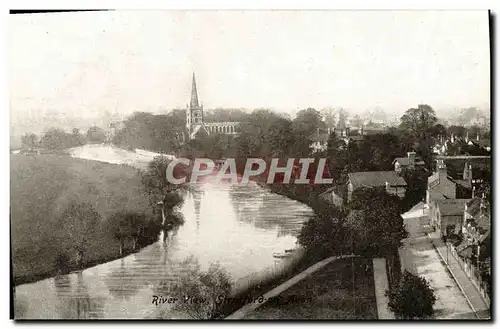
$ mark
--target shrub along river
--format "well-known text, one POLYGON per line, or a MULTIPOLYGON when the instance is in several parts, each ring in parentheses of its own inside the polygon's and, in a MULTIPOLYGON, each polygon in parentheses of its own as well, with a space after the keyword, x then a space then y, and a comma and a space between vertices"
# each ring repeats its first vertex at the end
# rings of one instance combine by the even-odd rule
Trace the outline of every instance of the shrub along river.
MULTIPOLYGON (((166 280, 174 282, 180 280, 185 273, 180 262, 190 259, 200 265, 203 271, 212 263, 218 262, 230 275, 233 281, 233 292, 237 292, 278 272, 289 264, 290 258, 281 259, 273 257, 273 253, 282 253, 286 250, 296 248, 296 238, 303 223, 314 214, 308 206, 282 196, 273 194, 253 183, 245 185, 216 184, 208 180, 198 184, 187 194, 186 199, 180 210, 186 222, 165 239, 161 235, 158 241, 129 256, 80 271, 18 286, 15 292, 15 319, 122 319, 145 318, 153 316, 159 307, 169 307, 165 304, 157 306, 153 302, 153 296, 158 294, 155 289, 166 280)), ((148 159, 148 153, 139 154, 111 147, 94 145, 73 149, 72 156, 108 162, 144 166, 148 159)), ((172 312, 172 317, 186 317, 172 312)))

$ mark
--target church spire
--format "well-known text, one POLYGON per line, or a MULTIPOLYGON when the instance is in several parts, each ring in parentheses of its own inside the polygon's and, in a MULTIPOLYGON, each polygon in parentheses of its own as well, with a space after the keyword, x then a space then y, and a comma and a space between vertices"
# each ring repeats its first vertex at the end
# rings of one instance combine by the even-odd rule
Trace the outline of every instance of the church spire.
POLYGON ((199 107, 197 91, 195 78, 195 74, 193 71, 192 84, 192 88, 191 97, 190 108, 197 108, 199 107))

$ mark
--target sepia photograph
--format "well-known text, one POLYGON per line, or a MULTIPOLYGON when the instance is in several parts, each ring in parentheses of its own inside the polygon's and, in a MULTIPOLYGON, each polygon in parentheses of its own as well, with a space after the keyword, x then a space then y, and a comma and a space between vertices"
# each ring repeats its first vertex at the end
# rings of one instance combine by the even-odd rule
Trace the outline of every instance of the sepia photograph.
POLYGON ((10 163, 10 320, 246 320, 417 321, 463 320, 492 321, 492 101, 491 11, 485 10, 168 10, 11 11, 8 17, 7 49, 10 163))

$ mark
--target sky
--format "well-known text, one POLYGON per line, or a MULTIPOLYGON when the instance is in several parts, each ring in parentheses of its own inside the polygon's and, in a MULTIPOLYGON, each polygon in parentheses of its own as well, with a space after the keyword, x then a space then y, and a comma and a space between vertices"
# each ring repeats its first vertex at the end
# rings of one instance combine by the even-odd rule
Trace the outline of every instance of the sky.
POLYGON ((490 90, 489 28, 487 11, 163 11, 138 11, 128 11, 9 15, 9 78, 11 118, 26 118, 45 115, 89 118, 98 116, 106 111, 126 115, 136 111, 164 112, 173 108, 185 108, 189 101, 192 73, 196 73, 199 98, 205 108, 270 108, 280 111, 294 111, 305 108, 342 107, 358 111, 379 107, 388 112, 400 113, 423 102, 436 108, 465 107, 489 107, 490 90))

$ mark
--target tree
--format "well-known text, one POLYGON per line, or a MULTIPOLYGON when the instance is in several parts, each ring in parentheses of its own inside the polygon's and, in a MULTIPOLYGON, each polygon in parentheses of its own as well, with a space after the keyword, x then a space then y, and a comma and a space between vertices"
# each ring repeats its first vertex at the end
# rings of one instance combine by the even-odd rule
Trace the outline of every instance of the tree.
POLYGON ((72 146, 71 143, 71 135, 58 128, 51 128, 45 133, 40 142, 41 146, 47 149, 52 150, 61 150, 72 146))
POLYGON ((105 223, 105 230, 112 235, 114 239, 116 239, 119 243, 119 248, 120 256, 123 255, 124 245, 124 240, 130 237, 131 230, 129 221, 128 223, 127 213, 123 211, 119 211, 112 214, 105 223))
POLYGON ((429 175, 427 171, 420 169, 410 170, 404 169, 401 173, 401 175, 407 183, 407 187, 405 192, 405 196, 403 200, 403 206, 405 212, 410 209, 425 198, 427 189, 427 180, 429 175))
POLYGON ((453 126, 448 127, 447 130, 448 135, 454 135, 455 137, 459 137, 463 138, 467 135, 466 134, 467 129, 463 126, 451 125, 453 126))
POLYGON ((331 176, 334 180, 334 182, 338 182, 341 176, 342 171, 346 165, 347 159, 347 146, 345 142, 337 137, 335 133, 330 133, 327 146, 328 168, 331 176))
POLYGON ((308 257, 318 260, 328 257, 345 253, 350 253, 351 249, 347 251, 345 242, 347 235, 346 229, 343 223, 345 218, 341 212, 328 216, 315 216, 310 218, 303 226, 297 239, 300 245, 304 247, 309 256, 308 257))
POLYGON ((435 112, 430 105, 421 104, 416 108, 411 108, 407 110, 405 114, 401 118, 400 127, 407 130, 411 131, 418 139, 423 139, 426 133, 436 125, 438 121, 435 112))
POLYGON ((104 143, 106 140, 106 135, 105 131, 101 128, 96 126, 91 126, 87 131, 87 141, 93 143, 104 143))
MULTIPOLYGON (((182 200, 177 193, 183 186, 182 184, 174 184, 167 179, 167 169, 172 160, 163 156, 156 156, 148 165, 146 171, 142 173, 141 179, 147 193, 148 193, 151 204, 156 206, 160 201, 172 208, 182 202, 182 200)), ((177 164, 173 173, 174 178, 180 178, 186 174, 186 168, 181 164, 177 164)), ((190 180, 188 176, 186 180, 190 180)))
POLYGON ((37 135, 32 133, 28 133, 28 134, 23 135, 21 139, 23 146, 24 146, 29 149, 33 149, 37 147, 38 145, 38 139, 37 135))
POLYGON ((415 140, 415 149, 425 163, 429 166, 432 164, 433 156, 432 146, 435 144, 434 140, 432 136, 435 132, 440 130, 440 126, 436 127, 438 120, 434 111, 430 105, 421 104, 416 108, 412 108, 406 111, 406 112, 401 118, 400 128, 409 131, 415 140))
MULTIPOLYGON (((228 272, 218 263, 211 263, 207 271, 201 271, 199 263, 191 257, 183 261, 179 266, 185 271, 179 279, 172 285, 170 280, 166 280, 159 285, 156 289, 160 294, 166 294, 180 298, 180 300, 173 304, 173 309, 181 312, 187 315, 192 319, 214 319, 221 318, 220 309, 225 298, 230 296, 232 285, 232 281, 228 272)), ((158 318, 164 318, 168 316, 161 310, 156 316, 158 318)))
POLYGON ((371 257, 378 256, 386 257, 394 255, 402 244, 401 240, 407 237, 407 233, 403 225, 401 201, 398 197, 387 193, 384 188, 362 188, 354 191, 349 206, 352 211, 348 225, 354 229, 360 228, 365 232, 359 232, 364 236, 363 240, 357 241, 357 249, 360 254, 364 254, 371 257))
POLYGON ((399 319, 423 319, 428 318, 434 314, 434 310, 433 307, 436 301, 436 298, 433 290, 425 278, 416 276, 405 270, 402 280, 389 291, 385 293, 389 300, 389 307, 399 319))
POLYGON ((71 244, 71 248, 76 252, 77 260, 77 264, 81 265, 85 255, 85 253, 90 244, 90 241, 94 238, 96 231, 99 226, 101 221, 101 217, 97 211, 88 203, 78 203, 72 202, 61 216, 61 225, 63 234, 68 235, 68 240, 71 244))
POLYGON ((85 142, 84 138, 80 133, 79 129, 75 128, 72 131, 72 144, 76 146, 85 144, 85 142))

